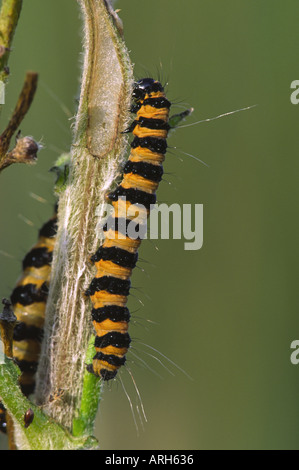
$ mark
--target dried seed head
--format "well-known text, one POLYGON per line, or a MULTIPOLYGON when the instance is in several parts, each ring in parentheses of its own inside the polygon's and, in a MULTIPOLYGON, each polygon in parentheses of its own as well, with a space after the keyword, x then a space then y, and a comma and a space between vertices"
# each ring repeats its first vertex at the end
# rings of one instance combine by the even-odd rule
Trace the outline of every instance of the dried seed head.
POLYGON ((40 147, 32 137, 26 136, 27 137, 18 138, 15 146, 13 150, 9 154, 9 158, 12 162, 27 163, 34 163, 37 158, 37 152, 40 147))

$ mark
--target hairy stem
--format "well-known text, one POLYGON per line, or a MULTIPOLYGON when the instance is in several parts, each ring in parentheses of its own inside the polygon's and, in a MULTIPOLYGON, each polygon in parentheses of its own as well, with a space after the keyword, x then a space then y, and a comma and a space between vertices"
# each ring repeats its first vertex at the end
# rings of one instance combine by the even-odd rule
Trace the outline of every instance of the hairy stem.
POLYGON ((118 175, 120 164, 124 159, 128 139, 122 133, 128 125, 132 83, 132 68, 125 45, 121 37, 118 19, 106 0, 80 0, 85 25, 84 56, 80 101, 75 123, 68 185, 60 199, 58 216, 59 222, 46 315, 45 337, 37 377, 36 399, 39 404, 44 404, 49 415, 71 430, 73 421, 80 413, 81 400, 85 367, 85 355, 92 329, 90 300, 83 295, 92 278, 92 266, 89 261, 99 241, 97 237, 96 228, 98 223, 97 210, 104 203, 107 190, 118 175), (63 392, 62 399, 51 401, 49 397, 62 388, 63 392))

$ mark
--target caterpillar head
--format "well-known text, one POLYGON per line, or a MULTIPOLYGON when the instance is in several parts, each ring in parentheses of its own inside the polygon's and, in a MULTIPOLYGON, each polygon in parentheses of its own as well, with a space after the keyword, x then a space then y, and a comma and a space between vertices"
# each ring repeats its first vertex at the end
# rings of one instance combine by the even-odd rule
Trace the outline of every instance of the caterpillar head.
POLYGON ((136 101, 143 100, 147 94, 149 97, 152 93, 160 91, 163 93, 164 89, 160 82, 157 81, 151 78, 144 78, 134 83, 133 90, 133 97, 136 101))

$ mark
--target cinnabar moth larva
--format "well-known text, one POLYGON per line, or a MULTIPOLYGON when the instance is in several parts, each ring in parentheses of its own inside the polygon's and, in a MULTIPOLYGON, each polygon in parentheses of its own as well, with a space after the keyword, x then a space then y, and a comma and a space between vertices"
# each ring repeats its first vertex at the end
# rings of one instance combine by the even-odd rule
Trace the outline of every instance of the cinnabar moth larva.
MULTIPOLYGON (((35 387, 35 374, 41 347, 41 342, 43 335, 44 319, 49 283, 51 268, 52 254, 55 242, 57 227, 57 205, 55 205, 55 215, 40 228, 38 241, 26 255, 23 260, 22 264, 23 268, 23 273, 11 295, 11 300, 14 312, 17 318, 17 323, 14 329, 13 342, 13 356, 21 371, 19 382, 23 393, 27 396, 33 392, 35 387)), ((0 431, 6 433, 6 409, 0 401, 0 431)))
POLYGON ((15 327, 13 341, 13 355, 22 373, 19 380, 22 391, 26 395, 33 393, 35 385, 35 374, 38 362, 43 334, 44 318, 50 278, 51 268, 52 254, 55 242, 57 227, 57 210, 55 206, 55 213, 53 217, 43 225, 39 232, 39 236, 38 241, 23 259, 23 273, 11 295, 11 301, 13 305, 13 309, 18 321, 15 327))
MULTIPOLYGON (((134 83, 133 96, 135 102, 131 110, 138 115, 126 132, 132 132, 134 136, 131 146, 131 152, 128 160, 124 167, 122 181, 108 196, 114 208, 114 214, 108 218, 104 229, 105 240, 92 258, 98 271, 85 294, 90 297, 93 304, 92 315, 93 323, 96 333, 95 346, 96 352, 92 364, 88 366, 88 370, 106 381, 114 378, 119 368, 125 364, 127 352, 131 341, 128 331, 128 325, 130 318, 130 313, 126 305, 130 289, 130 278, 137 261, 141 237, 130 237, 128 227, 134 225, 133 219, 141 204, 145 209, 146 218, 156 201, 156 191, 162 178, 163 172, 162 164, 167 148, 166 140, 169 128, 169 111, 171 104, 166 97, 161 83, 151 78, 144 78, 134 83)), ((143 223, 135 227, 140 232, 143 223)))

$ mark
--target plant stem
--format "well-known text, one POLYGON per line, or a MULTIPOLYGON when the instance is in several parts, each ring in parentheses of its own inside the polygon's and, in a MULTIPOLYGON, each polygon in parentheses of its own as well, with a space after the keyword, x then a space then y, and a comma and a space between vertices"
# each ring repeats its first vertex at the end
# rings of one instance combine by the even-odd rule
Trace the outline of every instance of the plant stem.
MULTIPOLYGON (((100 391, 101 385, 99 377, 96 377, 85 370, 83 381, 82 397, 78 417, 74 419, 73 426, 73 435, 76 436, 93 435, 93 428, 99 403, 100 391)), ((92 335, 89 342, 85 359, 86 364, 91 364, 94 353, 95 355, 94 343, 95 337, 92 335)))
MULTIPOLYGON (((17 130, 23 120, 29 109, 31 105, 36 91, 38 79, 38 73, 29 71, 26 75, 23 86, 13 113, 8 124, 5 129, 0 136, 0 172, 5 168, 11 164, 17 161, 17 158, 15 161, 11 161, 10 157, 7 153, 12 137, 17 130)), ((23 163, 22 158, 18 160, 23 163)))
POLYGON ((7 69, 7 65, 9 57, 10 49, 15 31, 19 18, 22 6, 23 0, 2 0, 2 4, 0 14, 0 45, 7 49, 0 58, 0 81, 5 82, 10 72, 7 69))
POLYGON ((52 265, 52 271, 46 315, 45 337, 37 375, 36 399, 39 404, 45 405, 48 414, 71 431, 74 418, 80 414, 81 401, 85 368, 85 355, 92 330, 90 301, 84 294, 93 276, 91 263, 89 261, 99 242, 96 231, 98 221, 97 208, 104 204, 106 192, 118 175, 120 163, 124 160, 128 138, 122 133, 128 125, 133 77, 131 65, 126 47, 120 35, 114 14, 105 0, 80 0, 85 26, 84 61, 79 106, 75 122, 69 178, 67 188, 60 198, 58 215, 59 223, 52 265), (64 391, 62 399, 50 402, 49 397, 62 388, 64 391))

